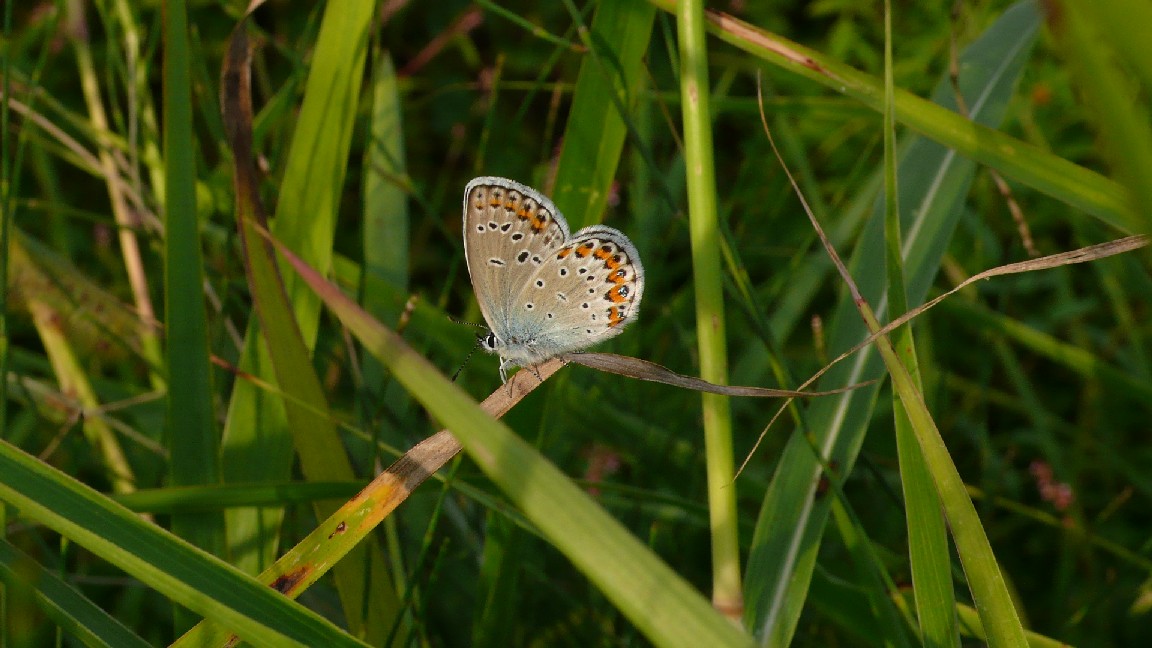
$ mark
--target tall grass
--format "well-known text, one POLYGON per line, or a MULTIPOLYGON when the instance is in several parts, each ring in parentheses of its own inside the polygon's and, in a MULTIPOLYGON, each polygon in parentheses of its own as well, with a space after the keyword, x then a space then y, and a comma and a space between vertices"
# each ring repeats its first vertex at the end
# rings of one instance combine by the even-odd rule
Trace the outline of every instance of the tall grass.
POLYGON ((983 282, 840 362, 819 380, 820 389, 867 383, 846 393, 782 405, 758 399, 718 399, 574 366, 548 370, 499 422, 476 407, 482 398, 508 399, 493 358, 476 356, 450 381, 471 351, 479 314, 463 262, 460 192, 475 174, 511 176, 549 193, 575 229, 601 220, 627 233, 643 255, 647 283, 639 320, 604 348, 730 384, 795 387, 877 326, 988 267, 1041 255, 1148 231, 1140 199, 1147 191, 1149 66, 1134 34, 1147 10, 1126 1, 1098 9, 1026 2, 896 7, 888 25, 882 5, 732 3, 726 15, 664 0, 548 5, 335 3, 260 7, 248 23, 231 3, 5 3, 3 189, 3 435, 0 441, 0 631, 7 646, 41 645, 61 637, 94 645, 218 644, 232 632, 257 645, 522 645, 651 643, 658 645, 958 645, 963 641, 1136 645, 1149 640, 1145 505, 1152 494, 1143 429, 1150 385, 1147 314, 1152 282, 1141 253, 983 282), (441 459, 465 451, 410 493, 371 478, 441 426, 453 431, 441 459), (771 153, 759 105, 852 282, 839 275, 771 153), (220 109, 252 73, 251 153, 236 156, 238 122, 220 109), (264 243, 258 200, 275 239, 318 275, 303 275, 264 243), (730 472, 765 435, 742 473, 730 472))

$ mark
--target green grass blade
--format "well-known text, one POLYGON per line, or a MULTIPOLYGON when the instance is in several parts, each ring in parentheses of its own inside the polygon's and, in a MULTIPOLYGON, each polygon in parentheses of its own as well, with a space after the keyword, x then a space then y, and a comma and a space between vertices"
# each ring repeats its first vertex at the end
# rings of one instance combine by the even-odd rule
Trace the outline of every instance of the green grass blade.
MULTIPOLYGON (((1010 648, 1026 645, 1027 640, 1017 611, 974 505, 933 420, 913 379, 904 368, 887 338, 881 338, 875 346, 882 357, 893 381, 893 387, 901 399, 942 502, 973 599, 989 644, 994 648, 1010 648)), ((865 304, 862 310, 870 330, 875 331, 881 327, 865 304)))
POLYGON ((707 601, 570 480, 505 425, 489 416, 466 394, 392 332, 378 323, 307 267, 294 260, 296 266, 350 331, 369 351, 386 364, 398 381, 440 422, 453 433, 480 468, 537 527, 542 535, 578 567, 649 640, 660 646, 748 646, 751 640, 711 608, 707 601))
MULTIPOLYGON (((397 300, 396 295, 407 296, 409 289, 409 249, 412 245, 408 196, 410 179, 406 167, 402 102, 398 78, 390 54, 384 50, 374 57, 370 130, 371 135, 364 154, 363 189, 364 214, 362 279, 358 287, 361 303, 369 313, 382 322, 399 323, 405 306, 404 299, 397 300)), ((359 402, 362 422, 365 428, 377 430, 384 426, 379 413, 384 411, 401 416, 411 410, 411 401, 401 387, 389 380, 384 365, 370 355, 364 354, 359 402)), ((377 599, 373 601, 371 615, 381 620, 375 627, 391 628, 404 612, 393 588, 403 591, 406 585, 403 578, 404 555, 397 551, 389 554, 393 575, 386 574, 381 553, 372 551, 371 578, 377 599)), ((405 632, 412 632, 412 619, 410 614, 403 616, 405 632)))
MULTIPOLYGON (((892 404, 902 492, 904 497, 909 559, 913 585, 915 609, 923 645, 934 648, 959 647, 959 635, 956 619, 948 536, 939 498, 921 452, 903 400, 893 395, 892 404)), ((905 282, 899 196, 897 186, 895 119, 892 41, 892 9, 890 0, 885 1, 885 30, 884 178, 885 236, 887 287, 892 313, 906 312, 909 308, 905 282)), ((892 332, 891 336, 899 357, 917 390, 924 392, 912 326, 907 324, 892 332)))
MULTIPOLYGON (((321 384, 313 367, 309 351, 296 321, 270 246, 256 231, 256 175, 250 149, 241 137, 232 142, 237 158, 237 214, 250 286, 262 330, 266 338, 272 367, 278 384, 284 395, 287 420, 305 477, 311 480, 332 481, 352 480, 354 475, 321 384)), ((353 633, 380 644, 399 609, 393 597, 387 599, 387 611, 382 600, 375 600, 388 590, 390 582, 383 570, 383 558, 374 542, 370 541, 360 545, 333 569, 346 620, 353 633)), ((236 133, 251 128, 251 117, 243 107, 250 102, 247 86, 237 80, 245 77, 246 23, 241 23, 234 35, 233 52, 240 52, 225 65, 225 77, 236 82, 226 84, 225 101, 225 116, 236 133)), ((318 518, 327 518, 339 508, 335 503, 318 501, 312 504, 318 518)))
POLYGON ((585 39, 589 52, 580 66, 557 169, 556 185, 552 193, 553 200, 574 230, 602 221, 628 130, 628 123, 647 84, 644 59, 652 30, 655 8, 642 0, 625 0, 599 4, 585 39))
MULTIPOLYGON (((333 233, 344 180, 367 48, 374 3, 361 0, 326 5, 318 36, 278 198, 274 228, 285 242, 316 267, 327 269, 331 266, 333 233)), ((292 463, 292 440, 280 396, 267 394, 248 380, 236 380, 230 400, 223 438, 222 463, 226 482, 284 481, 289 477, 292 463)), ((228 512, 229 545, 237 548, 233 558, 245 571, 258 572, 270 563, 275 554, 277 532, 282 515, 279 511, 242 509, 228 512)), ((314 346, 319 323, 319 303, 312 295, 299 292, 295 280, 287 275, 285 285, 304 344, 309 350, 314 346)), ((274 383, 274 371, 254 318, 249 324, 239 369, 274 383)), ((322 454, 343 453, 342 444, 331 438, 322 440, 322 454)))
POLYGON ((5 540, 0 539, 0 578, 13 595, 20 590, 22 595, 32 597, 43 611, 55 624, 88 646, 128 647, 146 647, 150 645, 54 573, 37 563, 29 556, 5 540))
MULTIPOLYGON (((817 437, 813 440, 797 435, 790 437, 762 507, 748 563, 748 622, 765 642, 772 645, 787 645, 799 618, 827 516, 827 504, 812 494, 821 475, 821 463, 812 455, 813 445, 844 475, 851 470, 871 416, 878 386, 871 386, 839 396, 816 400, 809 408, 808 420, 817 437)), ((907 147, 899 165, 900 204, 908 207, 901 228, 905 236, 904 257, 909 303, 920 303, 939 267, 941 256, 951 236, 974 171, 974 163, 934 143, 920 139, 907 147)), ((1027 56, 1029 39, 1021 37, 1037 32, 1038 18, 1030 3, 1006 13, 984 36, 965 51, 961 60, 970 70, 961 83, 974 121, 987 125, 999 123, 1027 56), (1001 33, 1014 34, 1011 39, 1000 37, 1001 33)), ((882 210, 867 225, 849 266, 864 296, 882 312, 888 306, 884 293, 885 274, 878 260, 884 257, 882 210)), ((872 347, 832 368, 820 383, 824 386, 853 384, 883 376, 883 368, 872 347)), ((850 298, 839 303, 829 330, 830 350, 836 353, 864 339, 866 331, 850 298)), ((945 105, 952 105, 953 89, 942 81, 933 97, 945 105)))
MULTIPOLYGON (((677 18, 680 53, 680 86, 682 103, 689 224, 690 229, 697 343, 700 359, 700 378, 716 384, 728 384, 727 340, 716 187, 707 53, 702 1, 684 0, 678 5, 677 18)), ((740 558, 737 521, 731 411, 727 397, 706 393, 701 395, 704 431, 712 547, 713 604, 723 613, 735 619, 741 617, 744 607, 740 578, 740 558)))
POLYGON ((356 646, 361 644, 316 614, 249 578, 217 558, 164 531, 84 485, 6 443, 0 441, 0 499, 20 510, 25 516, 44 524, 185 607, 236 631, 247 640, 261 645, 356 646))
MULTIPOLYGON (((165 13, 164 100, 165 220, 165 272, 166 344, 168 375, 167 412, 167 438, 170 456, 169 466, 171 483, 177 486, 211 484, 220 481, 219 438, 215 425, 212 380, 210 371, 206 312, 203 296, 203 268, 196 205, 194 152, 192 130, 192 105, 186 7, 183 1, 170 2, 165 13)), ((214 554, 222 555, 225 541, 223 516, 217 511, 174 514, 171 528, 178 535, 214 554)), ((192 623, 192 618, 177 619, 177 627, 192 623)))
MULTIPOLYGON (((1138 230, 1130 197, 1121 185, 1087 168, 1072 163, 1038 147, 995 130, 982 123, 973 123, 954 112, 900 89, 896 94, 896 121, 971 159, 991 167, 1010 177, 1081 210, 1122 231, 1138 230)), ((878 112, 882 110, 883 85, 880 80, 847 66, 833 58, 725 15, 710 13, 708 29, 712 35, 759 58, 822 84, 835 91, 855 99, 878 112)), ((674 0, 649 0, 666 11, 673 12, 674 0)))
MULTIPOLYGON (((95 412, 102 405, 81 359, 102 350, 111 357, 123 357, 118 352, 137 341, 133 314, 113 297, 50 249, 14 228, 9 250, 11 282, 7 293, 11 303, 29 311, 61 392, 74 395, 81 406, 95 412)), ((102 460, 114 492, 126 493, 136 488, 136 476, 120 442, 106 421, 98 416, 87 416, 82 420, 85 437, 102 460)))
MULTIPOLYGON (((410 223, 403 127, 398 81, 391 57, 386 51, 375 58, 372 101, 371 137, 365 151, 363 184, 364 189, 363 278, 359 287, 361 302, 367 311, 382 322, 398 322, 401 312, 390 294, 407 292, 409 280, 410 223)), ((364 381, 379 397, 379 385, 384 379, 379 365, 372 358, 365 358, 364 381)))
MULTIPOLYGON (((1145 84, 1152 82, 1152 67, 1149 63, 1146 46, 1135 46, 1145 23, 1139 22, 1152 16, 1147 4, 1130 2, 1100 3, 1114 6, 1084 5, 1067 1, 1059 3, 1061 16, 1053 22, 1057 36, 1065 43, 1072 70, 1086 100, 1094 109, 1088 113, 1096 117, 1096 124, 1104 139, 1104 149, 1119 177, 1131 192, 1137 205, 1152 205, 1152 183, 1148 183, 1148 174, 1152 167, 1152 126, 1148 124, 1146 108, 1140 101, 1134 101, 1129 70, 1119 64, 1126 63, 1143 75, 1145 84), (1117 51, 1115 44, 1125 47, 1117 51)), ((1152 232, 1152 219, 1145 208, 1137 211, 1136 232, 1152 232)))

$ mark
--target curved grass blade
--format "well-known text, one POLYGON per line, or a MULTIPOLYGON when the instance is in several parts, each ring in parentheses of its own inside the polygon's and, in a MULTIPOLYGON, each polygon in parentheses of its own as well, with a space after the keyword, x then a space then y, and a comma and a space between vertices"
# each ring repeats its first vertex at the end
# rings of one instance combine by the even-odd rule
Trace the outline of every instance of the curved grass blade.
MULTIPOLYGON (((1130 196, 1121 185, 1100 174, 1056 156, 1029 143, 992 129, 981 119, 968 120, 954 112, 898 89, 895 94, 897 121, 973 160, 989 166, 1010 177, 1096 217, 1121 231, 1140 231, 1130 196)), ((882 110, 883 85, 880 80, 854 69, 820 53, 719 12, 710 11, 708 31, 728 43, 764 60, 817 82, 857 100, 878 112, 882 110)), ((674 11, 673 0, 649 0, 666 11, 674 11)), ((1031 10, 1035 14, 1035 3, 1028 2, 1031 10)), ((1018 15, 1020 4, 1013 11, 1018 15)))
POLYGON ((22 514, 49 527, 181 605, 236 632, 246 640, 259 645, 363 646, 330 622, 245 575, 219 559, 166 532, 85 485, 26 454, 7 443, 0 441, 0 499, 20 510, 22 514))
MULTIPOLYGON (((822 473, 822 465, 837 465, 844 474, 852 469, 873 409, 878 385, 815 401, 807 412, 815 440, 796 435, 789 439, 763 504, 748 563, 748 613, 746 620, 765 644, 786 645, 790 640, 803 606, 828 512, 827 500, 813 496, 822 473), (821 460, 813 455, 813 447, 823 455, 821 460)), ((960 213, 959 208, 975 171, 974 163, 935 143, 920 138, 907 147, 899 165, 900 204, 906 207, 901 226, 904 236, 903 253, 909 303, 920 304, 934 276, 960 213)), ((961 60, 971 68, 961 84, 974 120, 987 125, 999 123, 1027 57, 1039 20, 1032 3, 1023 3, 1007 13, 964 53, 961 60)), ((878 210, 866 227, 849 266, 864 296, 880 313, 887 309, 882 265, 876 262, 884 257, 883 212, 878 210)), ((824 385, 845 385, 882 377, 885 371, 872 346, 826 372, 824 385)), ((837 307, 829 332, 830 347, 834 352, 851 347, 868 334, 851 299, 846 297, 837 307)), ((952 104, 953 90, 942 80, 933 96, 944 106, 952 104)))
POLYGON ((642 0, 626 0, 598 5, 590 29, 580 30, 589 51, 578 74, 560 156, 552 198, 574 229, 600 222, 606 208, 629 127, 629 122, 647 81, 644 65, 656 9, 642 0))
POLYGON ((9 589, 8 594, 20 592, 22 596, 31 597, 54 623, 89 646, 103 646, 147 648, 149 644, 99 607, 56 574, 35 562, 33 558, 22 552, 6 540, 0 539, 0 579, 9 589))
MULTIPOLYGON (((351 480, 355 475, 329 411, 323 389, 313 367, 305 339, 293 313, 270 246, 254 230, 263 220, 251 147, 252 106, 248 79, 249 69, 246 19, 242 20, 234 31, 224 69, 223 112, 235 158, 235 182, 237 217, 248 277, 262 330, 268 342, 269 358, 278 383, 285 396, 284 405, 289 425, 305 477, 325 481, 351 480)), ((384 559, 373 539, 359 546, 349 559, 336 565, 334 573, 346 620, 353 633, 381 644, 399 609, 384 569, 384 559)), ((330 515, 338 508, 329 502, 318 501, 312 504, 319 519, 330 515)))
POLYGON ((750 639, 712 609, 707 601, 564 475, 504 425, 483 412, 472 399, 396 335, 365 314, 355 303, 278 243, 279 250, 369 351, 386 364, 398 381, 456 437, 477 464, 556 548, 563 552, 652 643, 664 646, 750 646, 750 639))

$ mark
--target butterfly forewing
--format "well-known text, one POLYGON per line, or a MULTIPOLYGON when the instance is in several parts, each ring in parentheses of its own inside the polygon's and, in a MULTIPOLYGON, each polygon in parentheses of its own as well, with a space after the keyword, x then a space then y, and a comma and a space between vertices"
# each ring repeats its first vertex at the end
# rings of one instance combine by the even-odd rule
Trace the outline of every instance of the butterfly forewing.
POLYGON ((473 286, 485 319, 499 338, 508 330, 514 296, 543 261, 545 248, 558 247, 568 236, 568 228, 551 201, 517 183, 502 178, 482 177, 469 182, 465 198, 464 236, 466 259, 473 286))

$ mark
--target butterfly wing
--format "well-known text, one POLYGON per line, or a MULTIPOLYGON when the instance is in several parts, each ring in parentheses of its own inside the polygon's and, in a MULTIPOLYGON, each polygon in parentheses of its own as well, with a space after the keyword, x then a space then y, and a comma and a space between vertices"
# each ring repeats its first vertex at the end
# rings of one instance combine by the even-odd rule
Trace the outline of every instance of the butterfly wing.
POLYGON ((637 315, 644 288, 644 273, 637 250, 626 236, 611 227, 598 225, 582 229, 554 250, 512 299, 511 310, 520 309, 521 315, 513 320, 540 322, 543 326, 533 331, 512 331, 527 342, 526 360, 533 363, 557 355, 582 349, 618 335, 637 315))
POLYGON ((524 328, 514 304, 519 293, 549 256, 548 252, 561 246, 570 236, 567 223, 551 201, 529 187, 508 179, 496 177, 477 177, 465 189, 463 234, 467 267, 482 314, 493 333, 502 341, 511 339, 514 331, 524 328))
POLYGON ((636 317, 644 286, 644 275, 637 251, 627 237, 615 229, 601 225, 584 228, 571 237, 565 219, 550 200, 529 187, 503 178, 480 176, 466 186, 464 209, 464 235, 467 266, 481 310, 496 339, 488 348, 500 354, 503 364, 531 365, 563 353, 577 351, 617 335, 636 317))

